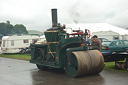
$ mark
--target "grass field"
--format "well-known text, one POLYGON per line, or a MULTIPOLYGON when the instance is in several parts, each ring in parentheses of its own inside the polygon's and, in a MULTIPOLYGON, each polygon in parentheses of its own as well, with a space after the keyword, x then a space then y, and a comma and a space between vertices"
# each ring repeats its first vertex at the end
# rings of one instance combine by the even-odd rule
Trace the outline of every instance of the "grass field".
MULTIPOLYGON (((115 62, 105 62, 105 65, 104 70, 108 70, 115 71, 128 72, 128 70, 119 70, 115 69, 115 62)), ((122 60, 122 62, 123 62, 123 61, 122 60)))
POLYGON ((0 57, 10 58, 23 60, 30 60, 31 56, 30 58, 30 54, 26 54, 22 55, 18 54, 0 54, 0 57))
MULTIPOLYGON (((30 54, 26 54, 22 55, 18 54, 0 54, 0 57, 10 58, 24 60, 28 60, 26 61, 30 60, 31 56, 30 54)), ((127 70, 118 70, 114 68, 115 66, 115 62, 105 62, 105 65, 104 70, 108 70, 117 71, 128 72, 127 70)))
POLYGON ((105 65, 104 70, 113 70, 115 65, 115 62, 105 62, 105 65))

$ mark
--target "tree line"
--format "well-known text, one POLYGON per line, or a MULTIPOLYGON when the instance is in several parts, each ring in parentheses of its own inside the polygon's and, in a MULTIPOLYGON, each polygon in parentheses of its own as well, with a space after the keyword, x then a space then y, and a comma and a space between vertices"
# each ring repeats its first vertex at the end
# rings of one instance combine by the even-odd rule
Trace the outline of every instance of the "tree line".
POLYGON ((21 24, 17 24, 13 26, 14 25, 10 24, 10 21, 6 21, 6 23, 2 22, 1 24, 0 22, 0 34, 5 35, 3 36, 8 35, 13 35, 18 34, 19 35, 24 34, 28 34, 28 31, 27 31, 25 26, 21 24))

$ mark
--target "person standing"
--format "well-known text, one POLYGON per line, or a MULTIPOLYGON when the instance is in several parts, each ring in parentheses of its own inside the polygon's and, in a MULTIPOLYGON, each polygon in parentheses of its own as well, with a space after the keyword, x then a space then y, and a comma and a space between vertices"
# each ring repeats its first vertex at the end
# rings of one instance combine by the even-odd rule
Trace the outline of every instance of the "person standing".
POLYGON ((101 51, 102 44, 100 40, 99 40, 97 35, 95 35, 90 39, 92 40, 92 44, 90 45, 95 46, 97 46, 99 51, 101 51))

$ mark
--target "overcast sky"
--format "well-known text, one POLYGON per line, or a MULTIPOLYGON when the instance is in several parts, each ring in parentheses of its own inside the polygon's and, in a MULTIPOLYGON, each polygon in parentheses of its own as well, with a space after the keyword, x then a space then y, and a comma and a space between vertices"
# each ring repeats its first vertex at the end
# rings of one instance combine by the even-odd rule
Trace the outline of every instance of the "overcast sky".
POLYGON ((118 26, 124 28, 128 28, 128 0, 0 0, 0 23, 2 22, 6 22, 8 19, 13 25, 18 24, 22 24, 26 26, 27 30, 33 30, 44 31, 49 28, 51 27, 51 9, 53 8, 57 8, 58 10, 58 22, 62 23, 60 24, 78 23, 107 23, 118 26))

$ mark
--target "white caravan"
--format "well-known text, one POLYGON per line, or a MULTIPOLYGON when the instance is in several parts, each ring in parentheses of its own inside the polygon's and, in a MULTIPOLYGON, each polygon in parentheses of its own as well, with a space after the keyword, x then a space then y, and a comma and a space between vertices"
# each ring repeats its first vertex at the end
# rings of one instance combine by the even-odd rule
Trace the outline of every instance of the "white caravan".
POLYGON ((19 51, 23 48, 29 47, 31 43, 34 43, 40 39, 40 37, 39 36, 29 35, 24 35, 22 36, 4 36, 2 39, 1 49, 2 53, 19 53, 19 51))
POLYGON ((119 33, 111 31, 101 31, 97 32, 92 32, 92 36, 95 35, 96 35, 100 38, 105 38, 109 40, 109 41, 116 40, 122 40, 122 37, 119 33))
POLYGON ((45 36, 46 35, 42 35, 41 37, 40 35, 40 40, 39 40, 34 44, 42 44, 47 42, 45 36))

